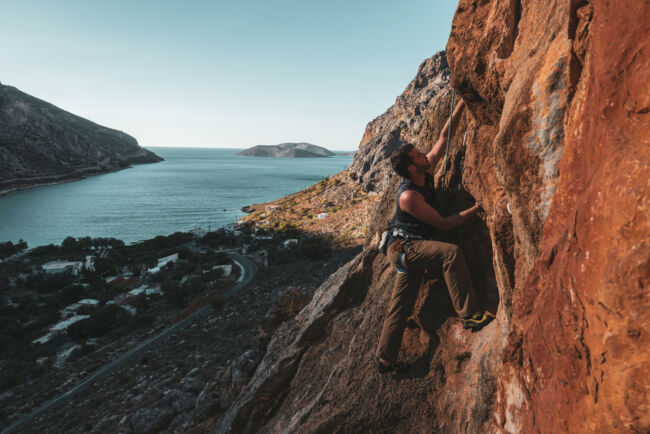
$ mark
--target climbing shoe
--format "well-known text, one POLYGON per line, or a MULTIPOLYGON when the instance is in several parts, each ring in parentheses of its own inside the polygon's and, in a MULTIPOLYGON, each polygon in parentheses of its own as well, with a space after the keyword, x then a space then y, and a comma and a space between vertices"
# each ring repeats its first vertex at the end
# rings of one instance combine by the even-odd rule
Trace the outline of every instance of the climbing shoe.
POLYGON ((377 368, 380 373, 385 373, 392 372, 399 373, 408 371, 412 367, 407 364, 402 362, 390 364, 391 365, 386 365, 378 360, 377 363, 377 368))
POLYGON ((477 313, 471 316, 466 317, 462 320, 464 329, 470 329, 473 333, 480 330, 492 321, 496 317, 486 312, 484 313, 477 313))

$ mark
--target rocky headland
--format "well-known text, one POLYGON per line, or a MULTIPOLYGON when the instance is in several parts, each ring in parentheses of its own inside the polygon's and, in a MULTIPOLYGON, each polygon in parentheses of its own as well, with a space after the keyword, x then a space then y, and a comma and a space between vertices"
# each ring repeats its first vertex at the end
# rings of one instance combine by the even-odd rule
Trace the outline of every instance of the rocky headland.
POLYGON ((80 179, 88 175, 110 172, 126 168, 133 164, 141 164, 162 161, 160 157, 138 145, 136 139, 122 132, 101 126, 59 108, 49 103, 22 92, 14 87, 0 84, 0 194, 20 189, 80 179))
POLYGON ((307 143, 303 142, 298 143, 284 143, 276 145, 258 145, 240 152, 236 155, 248 156, 263 157, 303 158, 324 158, 333 156, 335 154, 325 148, 307 143))

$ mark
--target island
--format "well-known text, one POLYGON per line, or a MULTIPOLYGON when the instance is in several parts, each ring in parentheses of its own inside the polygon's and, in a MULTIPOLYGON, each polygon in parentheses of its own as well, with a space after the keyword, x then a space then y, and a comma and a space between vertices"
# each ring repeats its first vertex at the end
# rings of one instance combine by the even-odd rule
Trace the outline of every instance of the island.
POLYGON ((276 145, 258 145, 240 152, 236 155, 262 157, 273 157, 296 158, 326 158, 336 155, 325 148, 304 142, 298 143, 283 143, 276 145))

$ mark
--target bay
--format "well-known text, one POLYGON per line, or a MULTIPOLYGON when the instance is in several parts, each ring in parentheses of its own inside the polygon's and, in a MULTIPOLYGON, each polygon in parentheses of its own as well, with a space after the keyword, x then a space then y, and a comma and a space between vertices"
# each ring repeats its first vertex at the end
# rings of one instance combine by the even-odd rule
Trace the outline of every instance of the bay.
POLYGON ((240 149, 174 148, 148 148, 166 160, 160 163, 139 165, 117 172, 89 177, 79 181, 19 191, 0 197, 0 241, 17 241, 22 238, 32 247, 51 243, 60 244, 66 236, 115 237, 128 243, 198 227, 215 229, 235 221, 245 215, 240 209, 244 206, 278 199, 307 187, 348 167, 353 157, 339 154, 330 158, 277 158, 236 156, 240 149))

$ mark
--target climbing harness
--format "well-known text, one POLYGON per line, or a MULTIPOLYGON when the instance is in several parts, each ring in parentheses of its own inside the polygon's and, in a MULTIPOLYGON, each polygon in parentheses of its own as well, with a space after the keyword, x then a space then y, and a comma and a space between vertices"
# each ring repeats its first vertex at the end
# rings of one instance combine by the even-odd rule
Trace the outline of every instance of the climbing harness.
POLYGON ((399 239, 393 243, 390 248, 399 252, 398 255, 397 260, 395 265, 398 273, 406 273, 405 265, 404 261, 406 249, 409 247, 411 242, 415 240, 423 239, 423 237, 398 228, 399 229, 392 229, 391 236, 399 239))
POLYGON ((447 144, 445 157, 443 175, 443 179, 445 178, 447 169, 448 154, 449 150, 450 141, 452 126, 452 121, 454 105, 455 90, 452 88, 451 106, 450 113, 448 131, 447 144))

